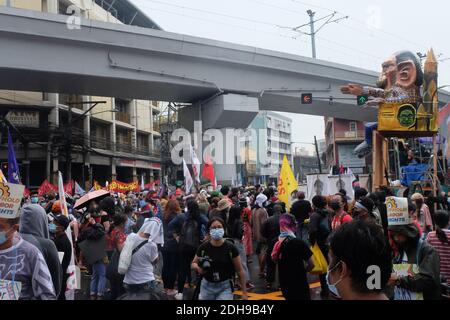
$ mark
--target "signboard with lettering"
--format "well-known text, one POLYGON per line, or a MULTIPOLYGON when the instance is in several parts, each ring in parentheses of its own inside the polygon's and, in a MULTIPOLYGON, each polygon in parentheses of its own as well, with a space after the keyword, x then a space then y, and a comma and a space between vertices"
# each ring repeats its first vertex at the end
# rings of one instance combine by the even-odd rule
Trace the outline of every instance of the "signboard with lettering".
POLYGON ((0 181, 0 218, 12 219, 18 217, 21 203, 25 187, 24 185, 5 183, 0 181))
POLYGON ((410 223, 408 208, 408 202, 407 198, 395 197, 387 197, 386 200, 388 223, 389 226, 398 225, 406 225, 410 223))
POLYGON ((9 122, 15 126, 20 127, 39 128, 39 111, 28 111, 12 110, 14 111, 9 111, 6 116, 6 118, 9 122))

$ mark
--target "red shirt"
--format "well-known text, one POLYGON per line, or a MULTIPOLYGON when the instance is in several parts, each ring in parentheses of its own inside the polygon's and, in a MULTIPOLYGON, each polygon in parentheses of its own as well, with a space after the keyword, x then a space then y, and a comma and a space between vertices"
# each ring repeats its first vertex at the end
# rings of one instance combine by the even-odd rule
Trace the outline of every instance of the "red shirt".
POLYGON ((342 210, 334 216, 331 224, 332 230, 334 230, 339 227, 343 224, 349 222, 353 220, 352 217, 343 210, 342 210))
POLYGON ((112 251, 118 248, 119 243, 120 245, 124 243, 127 237, 127 236, 122 230, 118 228, 114 228, 106 237, 106 250, 108 251, 112 251))

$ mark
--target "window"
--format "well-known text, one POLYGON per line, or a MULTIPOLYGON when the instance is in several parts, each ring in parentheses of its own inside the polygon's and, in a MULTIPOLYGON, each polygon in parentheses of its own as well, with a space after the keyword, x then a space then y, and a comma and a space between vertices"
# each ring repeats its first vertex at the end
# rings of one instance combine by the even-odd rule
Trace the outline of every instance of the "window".
POLYGON ((356 122, 352 121, 354 122, 349 122, 349 130, 353 132, 356 132, 357 130, 357 122, 356 122))
POLYGON ((116 98, 115 101, 115 107, 117 111, 124 113, 128 113, 128 106, 129 102, 125 100, 116 98))

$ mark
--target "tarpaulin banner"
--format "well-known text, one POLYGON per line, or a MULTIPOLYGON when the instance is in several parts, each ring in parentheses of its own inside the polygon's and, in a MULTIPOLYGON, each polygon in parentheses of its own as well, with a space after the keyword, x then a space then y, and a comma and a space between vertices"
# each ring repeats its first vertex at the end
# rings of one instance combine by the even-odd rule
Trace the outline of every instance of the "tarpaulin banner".
POLYGON ((130 191, 137 192, 139 191, 139 183, 138 181, 130 183, 124 183, 116 180, 112 180, 110 184, 108 185, 107 190, 120 193, 125 193, 130 191))
POLYGON ((0 218, 12 219, 19 216, 19 210, 25 187, 25 186, 17 184, 10 183, 0 182, 0 218))

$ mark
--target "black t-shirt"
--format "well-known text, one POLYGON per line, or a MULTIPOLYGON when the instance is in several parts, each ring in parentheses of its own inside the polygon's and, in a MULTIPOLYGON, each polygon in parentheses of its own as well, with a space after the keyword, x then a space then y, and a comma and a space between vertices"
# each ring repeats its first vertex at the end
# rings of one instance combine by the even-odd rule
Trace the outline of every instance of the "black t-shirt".
POLYGON ((61 265, 63 270, 63 274, 65 274, 69 265, 71 259, 72 251, 72 246, 66 234, 64 234, 60 236, 55 238, 54 241, 56 247, 58 251, 59 252, 63 252, 64 254, 63 259, 61 265))
MULTIPOLYGON (((204 257, 209 257, 211 267, 205 270, 204 278, 208 281, 213 282, 220 282, 228 280, 233 278, 235 270, 232 260, 240 255, 236 247, 230 241, 226 241, 219 247, 213 246, 209 241, 200 245, 197 251, 197 255, 199 258, 204 257)), ((201 267, 201 264, 198 265, 201 267)))
POLYGON ((305 271, 304 262, 309 260, 312 255, 311 251, 306 243, 300 239, 296 238, 291 238, 284 241, 280 248, 280 258, 278 262, 279 277, 280 285, 283 291, 294 291, 301 295, 304 294, 309 296, 309 288, 305 271))

